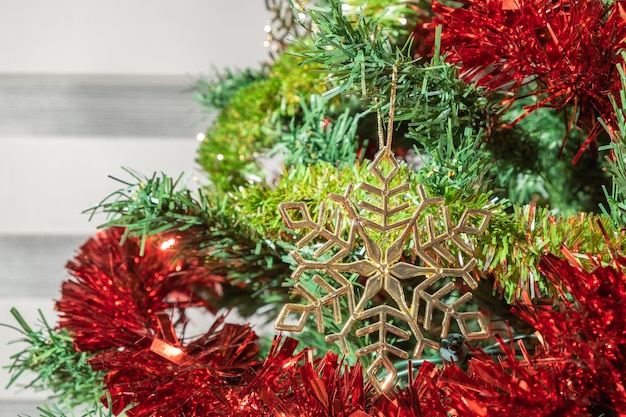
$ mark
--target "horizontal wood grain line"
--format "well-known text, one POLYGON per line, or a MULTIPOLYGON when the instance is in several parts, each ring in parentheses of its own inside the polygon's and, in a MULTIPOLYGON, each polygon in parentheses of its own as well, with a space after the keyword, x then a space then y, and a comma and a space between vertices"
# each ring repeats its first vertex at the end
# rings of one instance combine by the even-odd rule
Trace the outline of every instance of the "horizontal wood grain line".
POLYGON ((200 106, 193 101, 192 87, 195 80, 188 76, 127 75, 34 74, 0 74, 0 137, 17 136, 116 136, 155 137, 189 137, 205 130, 207 125, 200 106))

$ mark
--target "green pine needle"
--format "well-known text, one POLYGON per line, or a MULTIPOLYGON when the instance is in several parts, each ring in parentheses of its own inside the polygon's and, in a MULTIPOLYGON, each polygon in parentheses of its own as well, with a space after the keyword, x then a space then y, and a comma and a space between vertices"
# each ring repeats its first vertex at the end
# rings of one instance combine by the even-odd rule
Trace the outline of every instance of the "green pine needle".
POLYGON ((144 242, 148 237, 161 233, 178 233, 177 247, 184 256, 201 258, 202 264, 216 274, 226 277, 233 285, 222 301, 230 305, 235 297, 250 298, 254 301, 241 302, 240 314, 250 315, 263 306, 263 300, 255 297, 267 297, 270 289, 281 293, 283 278, 289 275, 289 267, 280 260, 287 250, 256 231, 232 208, 233 204, 231 197, 223 196, 210 199, 200 190, 193 192, 185 186, 182 175, 174 179, 164 174, 155 174, 149 178, 130 170, 126 170, 132 177, 131 181, 116 180, 125 185, 88 211, 106 213, 110 220, 99 227, 125 227, 127 235, 140 237, 144 242))
POLYGON ((266 70, 262 69, 257 71, 247 69, 239 72, 227 69, 221 73, 217 73, 214 80, 201 79, 197 81, 194 87, 194 99, 207 111, 220 110, 227 106, 234 95, 243 88, 253 83, 261 80, 267 78, 266 70))
POLYGON ((225 86, 215 85, 209 101, 215 100, 215 93, 223 90, 229 92, 228 101, 206 132, 206 139, 200 144, 197 161, 208 174, 214 189, 221 192, 227 192, 238 186, 247 184, 251 181, 263 180, 264 174, 262 169, 254 156, 273 146, 276 140, 273 127, 277 119, 287 123, 292 117, 301 115, 300 98, 324 92, 328 87, 328 81, 322 73, 315 71, 316 66, 312 64, 305 64, 298 53, 302 46, 295 45, 280 54, 279 58, 268 67, 267 75, 256 79, 234 90, 229 87, 227 78, 225 86))
POLYGON ((48 405, 44 407, 36 407, 39 412, 39 417, 114 417, 112 410, 111 410, 99 405, 91 409, 82 407, 78 410, 69 410, 65 408, 62 408, 55 404, 51 405, 48 405))
MULTIPOLYGON (((602 207, 602 211, 611 218, 614 225, 618 228, 624 228, 626 225, 626 116, 626 75, 623 63, 616 66, 620 76, 622 87, 619 98, 614 97, 610 97, 611 102, 615 113, 618 131, 614 131, 608 128, 607 123, 601 119, 599 121, 604 127, 606 131, 611 132, 611 143, 599 148, 600 151, 610 151, 611 155, 606 158, 605 170, 611 175, 612 181, 610 193, 605 186, 604 191, 607 199, 608 207, 602 207)), ((626 53, 622 51, 622 58, 626 63, 626 53)))
MULTIPOLYGON (((39 310, 42 326, 39 330, 35 330, 27 324, 17 309, 12 308, 11 313, 18 323, 19 327, 7 326, 21 333, 23 338, 13 341, 28 344, 23 350, 11 356, 12 364, 7 367, 11 375, 7 388, 13 385, 26 376, 27 372, 33 372, 36 376, 23 387, 38 391, 51 390, 54 394, 52 398, 65 408, 72 408, 82 405, 101 407, 100 401, 104 393, 103 383, 104 373, 94 371, 89 364, 89 355, 84 352, 77 352, 73 346, 73 341, 66 330, 55 330, 50 326, 43 315, 39 310)), ((41 411, 45 413, 52 413, 61 412, 56 405, 54 411, 41 411)))
POLYGON ((349 107, 333 120, 331 115, 327 116, 328 102, 318 95, 311 95, 308 100, 301 96, 301 117, 292 119, 288 127, 282 131, 282 121, 277 124, 276 144, 268 155, 272 156, 276 154, 281 155, 283 164, 289 167, 301 165, 308 165, 320 162, 325 162, 349 165, 354 165, 357 160, 358 131, 360 120, 368 111, 352 116, 349 107))

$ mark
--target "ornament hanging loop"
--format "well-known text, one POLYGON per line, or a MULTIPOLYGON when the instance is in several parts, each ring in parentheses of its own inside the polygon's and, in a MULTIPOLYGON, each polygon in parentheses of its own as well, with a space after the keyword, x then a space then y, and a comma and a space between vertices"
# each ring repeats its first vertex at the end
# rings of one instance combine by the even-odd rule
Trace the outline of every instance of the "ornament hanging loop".
POLYGON ((395 112, 395 105, 397 90, 397 64, 394 62, 392 69, 392 82, 390 94, 390 105, 388 117, 388 124, 386 134, 383 128, 383 120, 380 108, 381 107, 377 106, 378 136, 379 142, 379 149, 383 149, 387 152, 391 153, 391 145, 393 137, 393 128, 395 112))

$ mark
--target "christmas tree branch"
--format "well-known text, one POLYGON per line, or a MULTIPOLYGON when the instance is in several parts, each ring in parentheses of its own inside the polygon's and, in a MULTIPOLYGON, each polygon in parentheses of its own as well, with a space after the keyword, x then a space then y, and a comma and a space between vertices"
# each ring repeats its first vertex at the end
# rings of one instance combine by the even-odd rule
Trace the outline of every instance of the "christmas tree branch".
MULTIPOLYGON (((127 186, 113 193, 90 211, 106 213, 110 218, 102 227, 125 227, 127 235, 139 236, 144 240, 149 236, 160 234, 174 234, 182 257, 201 259, 203 266, 210 269, 216 274, 224 276, 232 285, 233 296, 261 297, 272 298, 271 294, 266 294, 268 289, 280 291, 284 277, 289 275, 289 267, 280 260, 288 251, 254 231, 229 206, 233 203, 229 197, 216 198, 212 201, 199 190, 195 194, 184 186, 182 174, 176 180, 165 175, 148 177, 126 169, 135 182, 120 181, 127 186)), ((242 304, 241 313, 245 315, 254 313, 256 307, 265 303, 256 304, 248 302, 242 304)))
POLYGON ((41 312, 39 312, 42 325, 41 329, 35 330, 28 325, 17 309, 12 308, 11 313, 18 323, 19 327, 8 326, 22 334, 22 338, 13 342, 21 342, 27 345, 23 350, 11 356, 13 362, 8 368, 11 375, 8 386, 14 385, 27 372, 32 372, 36 375, 25 387, 39 391, 51 390, 54 394, 51 398, 55 399, 60 406, 55 406, 55 411, 40 410, 44 416, 50 413, 62 413, 61 409, 69 409, 80 406, 95 407, 92 415, 107 415, 100 401, 105 392, 102 383, 105 373, 93 371, 89 363, 90 355, 84 352, 79 352, 74 349, 72 338, 66 330, 56 330, 50 326, 41 312))
MULTIPOLYGON (((611 152, 606 159, 605 170, 611 175, 612 181, 611 192, 609 193, 605 187, 604 191, 607 198, 608 209, 603 207, 603 212, 610 216, 615 226, 622 228, 626 226, 626 119, 625 115, 626 111, 626 73, 624 67, 624 63, 616 66, 619 73, 622 87, 618 98, 610 96, 611 103, 613 107, 618 130, 616 131, 608 128, 609 122, 599 119, 605 129, 611 136, 611 143, 599 149, 611 152)), ((626 63, 626 53, 622 52, 622 58, 626 63)))

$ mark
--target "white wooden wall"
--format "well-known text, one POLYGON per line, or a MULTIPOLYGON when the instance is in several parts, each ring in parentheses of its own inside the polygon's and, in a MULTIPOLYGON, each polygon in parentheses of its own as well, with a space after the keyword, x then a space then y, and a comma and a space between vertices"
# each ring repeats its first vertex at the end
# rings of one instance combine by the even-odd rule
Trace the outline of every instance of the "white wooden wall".
MULTIPOLYGON (((268 16, 261 0, 0 0, 0 323, 15 324, 8 310, 15 305, 32 324, 36 320, 38 308, 54 323, 53 300, 59 297, 59 283, 67 277, 63 267, 81 243, 95 232, 99 219, 91 223, 81 212, 118 187, 107 175, 124 175, 120 167, 127 166, 149 175, 156 170, 173 175, 198 170, 194 162, 197 145, 195 133, 203 131, 208 123, 194 104, 187 88, 198 76, 212 73, 215 68, 236 68, 253 67, 267 58, 264 29, 268 16)), ((4 368, 0 373, 0 417, 22 414, 36 415, 35 407, 46 395, 15 389, 4 390, 9 376, 4 368)), ((21 346, 6 343, 19 337, 17 332, 0 326, 0 366, 9 365, 9 357, 21 346)))

